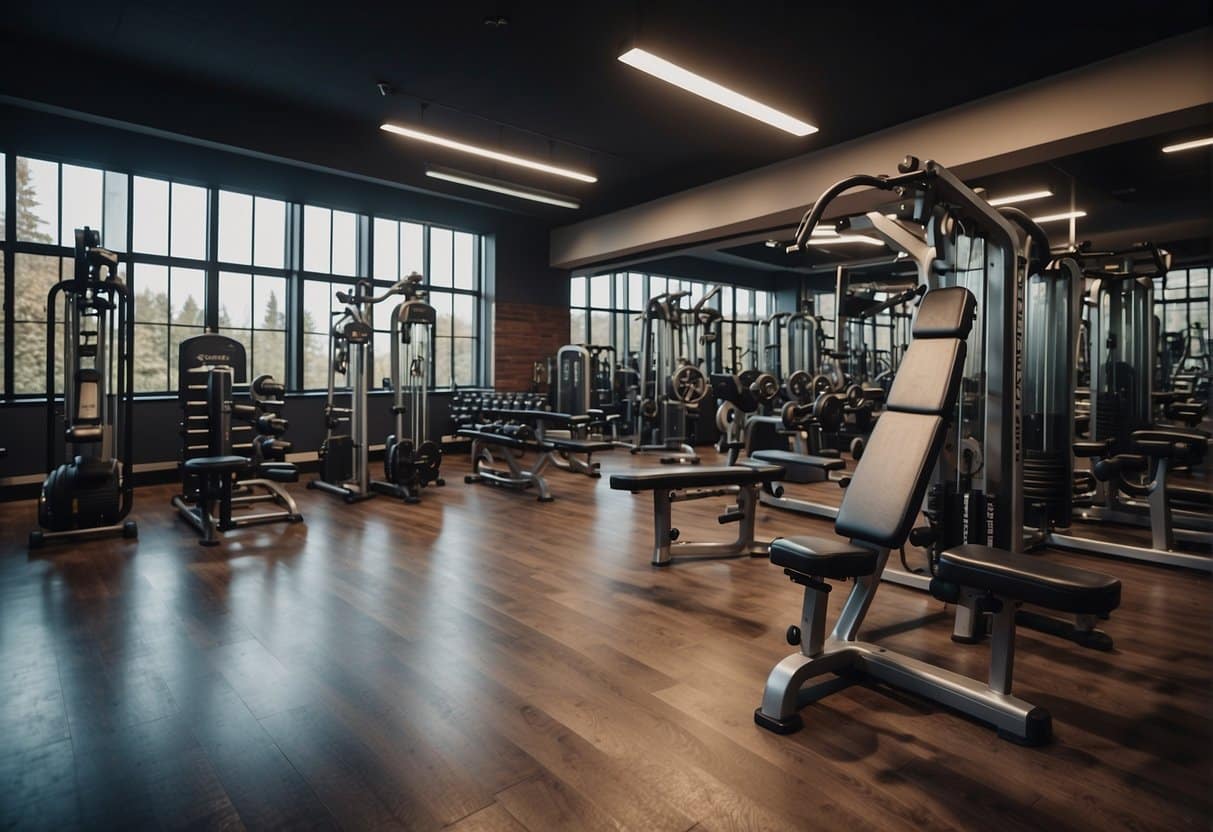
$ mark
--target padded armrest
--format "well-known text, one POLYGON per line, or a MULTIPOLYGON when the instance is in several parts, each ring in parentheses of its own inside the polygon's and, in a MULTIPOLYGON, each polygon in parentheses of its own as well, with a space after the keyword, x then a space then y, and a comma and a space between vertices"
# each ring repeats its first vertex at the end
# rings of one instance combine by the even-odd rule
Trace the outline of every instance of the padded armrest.
POLYGON ((762 483, 778 480, 786 473, 780 465, 737 465, 732 466, 700 466, 680 468, 653 468, 612 475, 609 481, 610 488, 614 490, 640 491, 664 489, 678 489, 762 483))
POLYGON ((1100 573, 1054 563, 1033 555, 1018 554, 978 544, 968 544, 947 550, 939 556, 935 579, 964 587, 986 591, 1005 598, 1029 603, 1052 610, 1078 614, 1106 614, 1120 605, 1121 583, 1116 578, 1100 573))
POLYGON ((772 540, 769 552, 772 563, 798 575, 839 580, 870 575, 875 569, 877 558, 875 551, 854 544, 841 538, 822 538, 806 536, 772 540))

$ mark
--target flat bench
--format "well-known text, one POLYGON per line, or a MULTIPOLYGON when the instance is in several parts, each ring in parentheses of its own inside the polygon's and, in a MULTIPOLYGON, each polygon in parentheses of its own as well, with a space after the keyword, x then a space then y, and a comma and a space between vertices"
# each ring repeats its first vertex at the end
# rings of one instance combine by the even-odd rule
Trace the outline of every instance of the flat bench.
MULTIPOLYGON (((784 450, 760 450, 752 453, 751 458, 764 462, 781 465, 787 472, 786 482, 799 484, 823 482, 833 479, 843 484, 833 476, 845 469, 846 465, 841 458, 816 455, 806 455, 784 450)), ((763 505, 823 519, 835 520, 838 510, 836 506, 785 496, 783 486, 772 484, 763 489, 760 500, 763 505)))
POLYGON ((611 489, 635 492, 652 491, 654 503, 654 547, 651 563, 655 566, 668 566, 677 560, 696 560, 724 558, 766 556, 768 549, 767 544, 755 541, 755 523, 759 488, 783 477, 785 472, 781 466, 761 463, 746 463, 733 466, 720 466, 646 469, 612 475, 609 482, 611 489), (720 523, 737 522, 739 526, 736 540, 724 543, 714 543, 679 541, 680 531, 672 525, 672 503, 718 496, 732 496, 736 502, 717 518, 720 523))
POLYGON ((554 499, 542 474, 544 468, 549 464, 554 446, 552 441, 531 437, 525 438, 467 428, 457 430, 458 435, 472 440, 471 455, 473 472, 464 478, 466 483, 486 483, 517 490, 522 490, 533 487, 539 491, 539 502, 549 502, 554 499), (518 456, 511 451, 536 452, 536 461, 528 468, 521 466, 518 456), (507 466, 503 469, 496 464, 498 459, 507 466), (503 450, 507 453, 493 453, 503 450))

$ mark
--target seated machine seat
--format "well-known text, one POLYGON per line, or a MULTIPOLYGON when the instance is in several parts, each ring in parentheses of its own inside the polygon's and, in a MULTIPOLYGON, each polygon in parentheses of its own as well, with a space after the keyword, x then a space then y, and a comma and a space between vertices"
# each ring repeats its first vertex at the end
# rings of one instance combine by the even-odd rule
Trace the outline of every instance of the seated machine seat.
POLYGON ((1018 554, 978 544, 967 544, 944 551, 939 559, 931 591, 938 596, 936 581, 986 592, 1053 610, 1078 614, 1107 614, 1120 605, 1121 582, 1111 576, 1043 560, 1039 556, 1018 554))
POLYGON ((251 466, 251 460, 247 457, 231 455, 226 456, 204 457, 193 458, 185 461, 184 466, 185 470, 191 473, 201 475, 215 473, 231 473, 243 471, 251 466))
POLYGON ((841 580, 873 574, 876 567, 877 553, 873 550, 855 545, 841 538, 822 538, 806 536, 775 539, 770 546, 770 561, 791 573, 811 577, 841 580))
POLYGON ((787 473, 787 482, 813 482, 822 480, 820 473, 845 469, 845 462, 840 458, 815 455, 804 455, 784 450, 757 450, 750 455, 753 460, 783 466, 787 473))
POLYGON ((283 483, 292 482, 297 482, 299 477, 298 470, 294 463, 287 462, 263 462, 257 467, 255 472, 257 476, 270 481, 283 483))
POLYGON ((712 487, 764 483, 782 479, 785 474, 784 468, 777 465, 761 464, 728 466, 702 466, 679 468, 668 467, 647 469, 612 475, 609 482, 611 489, 632 491, 675 490, 702 487, 712 487))

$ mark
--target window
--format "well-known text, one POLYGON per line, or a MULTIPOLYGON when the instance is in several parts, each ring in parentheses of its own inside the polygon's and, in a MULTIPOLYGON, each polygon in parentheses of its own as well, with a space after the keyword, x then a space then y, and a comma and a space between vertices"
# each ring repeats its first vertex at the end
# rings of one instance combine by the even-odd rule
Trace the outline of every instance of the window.
MULTIPOLYGON (((101 231, 104 239, 125 235, 125 190, 119 199, 112 196, 108 186, 125 178, 102 170, 30 158, 1 156, 4 170, 3 183, 12 180, 16 205, 14 241, 6 248, 12 248, 12 274, 0 269, 0 304, 12 292, 12 321, 0 321, 12 328, 6 332, 6 343, 11 343, 12 367, 0 360, 0 369, 11 370, 11 386, 4 392, 9 395, 44 395, 46 386, 46 341, 47 299, 50 288, 73 269, 74 229, 85 225, 101 231)), ((58 388, 62 389, 62 349, 56 346, 58 388)), ((56 311, 56 323, 61 327, 65 318, 62 303, 56 311)), ((0 238, 7 240, 7 231, 0 238)))
POLYGON ((286 270, 287 206, 285 202, 241 193, 218 191, 218 232, 217 251, 219 260, 217 325, 220 332, 242 343, 247 353, 249 381, 266 373, 289 385, 287 368, 288 318, 288 274, 286 270))
MULTIPOLYGON (((422 275, 428 302, 436 309, 432 365, 432 383, 435 387, 468 386, 481 383, 480 311, 483 286, 483 241, 478 235, 444 228, 376 217, 373 222, 373 277, 377 284, 386 286, 414 273, 422 275)), ((374 381, 377 387, 390 375, 390 335, 388 331, 388 312, 376 315, 374 381)))
MULTIPOLYGON (((1206 367, 1210 353, 1209 326, 1211 318, 1210 309, 1210 267, 1171 270, 1163 277, 1155 278, 1154 310, 1158 325, 1158 341, 1160 349, 1160 369, 1170 372, 1206 367)), ((1161 377, 1156 381, 1165 388, 1169 388, 1170 379, 1161 377)))
MULTIPOLYGON (((683 301, 683 307, 688 308, 701 300, 715 283, 631 272, 572 277, 570 288, 570 342, 576 344, 611 345, 616 349, 620 362, 640 350, 643 329, 640 317, 651 298, 663 293, 690 292, 690 296, 683 301)), ((710 372, 719 372, 723 366, 732 366, 732 344, 740 344, 742 367, 753 366, 751 356, 755 354, 755 315, 761 312, 763 317, 774 308, 774 296, 771 292, 721 285, 719 293, 708 305, 722 313, 722 341, 715 366, 706 369, 710 372)))
MULTIPOLYGON (((433 386, 480 384, 482 380, 483 237, 463 231, 283 201, 263 196, 49 160, 0 154, 0 326, 7 346, 0 354, 0 396, 43 396, 45 389, 46 300, 49 289, 73 269, 74 230, 86 225, 101 231, 102 244, 119 254, 119 270, 135 296, 134 386, 138 394, 175 393, 177 353, 182 340, 208 330, 223 332, 246 345, 250 378, 266 372, 285 382, 289 389, 323 389, 327 384, 330 321, 336 292, 369 275, 381 288, 416 271, 424 276, 430 300, 438 312, 432 366, 433 386), (16 208, 6 217, 4 193, 11 186, 16 208)), ((388 309, 379 308, 374 346, 376 382, 389 375, 388 309)))
POLYGON ((137 393, 163 393, 178 389, 177 368, 179 345, 184 339, 203 333, 206 316, 206 301, 209 195, 205 188, 165 180, 136 176, 130 178, 131 206, 131 286, 135 296, 134 388, 137 393))

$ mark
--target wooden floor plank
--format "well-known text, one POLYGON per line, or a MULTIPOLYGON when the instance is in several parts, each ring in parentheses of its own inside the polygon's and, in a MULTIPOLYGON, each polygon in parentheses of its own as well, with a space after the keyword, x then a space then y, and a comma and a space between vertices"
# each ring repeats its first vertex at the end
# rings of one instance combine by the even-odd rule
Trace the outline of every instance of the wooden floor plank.
MULTIPOLYGON (((171 512, 168 487, 142 488, 136 496, 140 541, 102 540, 27 555, 23 547, 33 503, 0 503, 0 823, 23 828, 329 827, 488 830, 601 829, 690 830, 879 828, 1208 829, 1213 808, 1213 657, 1208 576, 1077 553, 1048 552, 1041 557, 1113 573, 1124 582, 1123 605, 1105 625, 1117 648, 1105 654, 1021 629, 1015 693, 1053 712, 1057 741, 1043 749, 1021 749, 957 714, 879 685, 855 685, 805 709, 806 730, 789 738, 768 734, 751 722, 767 672, 789 649, 783 630, 799 618, 800 590, 761 558, 650 567, 651 502, 581 476, 551 472, 557 502, 541 505, 531 495, 460 483, 467 461, 448 456, 445 488, 428 490, 416 507, 383 498, 353 505, 292 485, 307 523, 240 529, 209 550, 171 512)), ((886 585, 879 592, 864 633, 895 649, 965 674, 984 676, 989 646, 951 643, 951 609, 921 593, 886 585)), ((735 531, 716 522, 722 499, 675 505, 675 522, 687 538, 725 540, 735 531)), ((828 523, 763 507, 756 518, 762 535, 830 534, 828 523)), ((836 505, 842 493, 833 484, 790 487, 789 493, 836 505)), ((651 459, 604 454, 604 473, 653 464, 651 459)))

